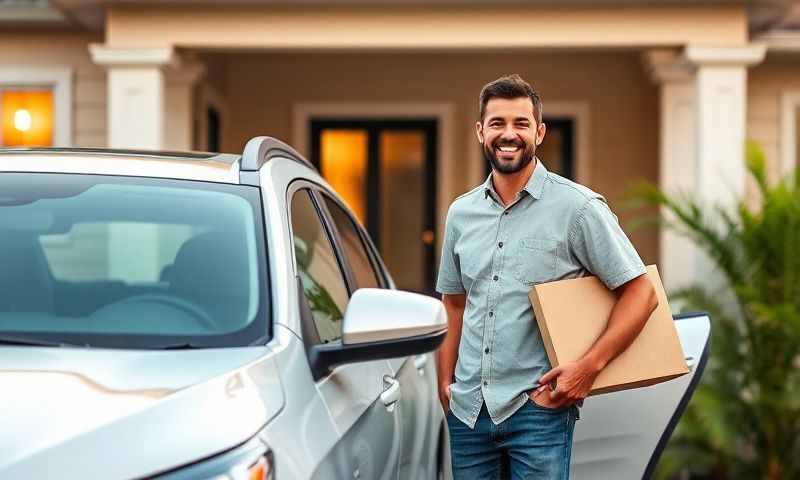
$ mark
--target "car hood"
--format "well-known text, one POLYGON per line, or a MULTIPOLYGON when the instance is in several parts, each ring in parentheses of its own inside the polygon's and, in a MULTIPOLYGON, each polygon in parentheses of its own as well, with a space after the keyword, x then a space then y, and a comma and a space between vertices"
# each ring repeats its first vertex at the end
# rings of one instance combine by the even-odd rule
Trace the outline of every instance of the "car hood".
POLYGON ((276 365, 268 347, 256 347, 171 351, 139 351, 25 347, 0 347, 0 478, 135 478, 154 474, 202 459, 236 446, 256 434, 282 407, 284 400, 276 365))

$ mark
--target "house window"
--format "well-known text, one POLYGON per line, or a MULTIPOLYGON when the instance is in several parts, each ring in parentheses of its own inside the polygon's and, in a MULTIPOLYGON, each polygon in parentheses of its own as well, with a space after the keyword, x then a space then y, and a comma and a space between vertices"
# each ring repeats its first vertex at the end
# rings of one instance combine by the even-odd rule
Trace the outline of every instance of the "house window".
POLYGON ((9 147, 34 146, 52 146, 54 142, 54 95, 52 89, 46 88, 15 88, 0 88, 0 117, 2 121, 2 128, 0 132, 0 146, 9 147))
POLYGON ((781 103, 781 124, 780 128, 781 142, 781 175, 784 176, 795 170, 800 160, 800 91, 788 91, 783 93, 781 103))
POLYGON ((793 113, 794 119, 794 132, 793 132, 795 147, 794 156, 794 160, 792 164, 796 169, 797 161, 800 157, 800 104, 795 104, 793 113))

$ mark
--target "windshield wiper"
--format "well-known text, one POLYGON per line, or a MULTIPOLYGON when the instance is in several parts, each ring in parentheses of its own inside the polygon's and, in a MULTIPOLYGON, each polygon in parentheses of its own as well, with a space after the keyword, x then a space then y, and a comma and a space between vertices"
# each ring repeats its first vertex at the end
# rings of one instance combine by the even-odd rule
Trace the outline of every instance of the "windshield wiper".
POLYGON ((36 346, 49 346, 53 347, 76 346, 80 346, 64 342, 50 341, 41 339, 22 336, 16 336, 0 335, 0 345, 13 345, 36 346))
POLYGON ((157 347, 160 349, 167 350, 181 350, 194 349, 198 349, 209 348, 207 347, 201 346, 191 343, 187 342, 186 343, 182 343, 168 344, 157 347))

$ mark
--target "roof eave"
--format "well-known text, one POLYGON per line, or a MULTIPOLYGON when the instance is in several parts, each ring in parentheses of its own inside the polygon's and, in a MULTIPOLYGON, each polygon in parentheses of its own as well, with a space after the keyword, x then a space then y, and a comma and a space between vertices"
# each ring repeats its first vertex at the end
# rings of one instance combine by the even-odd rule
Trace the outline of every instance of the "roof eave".
POLYGON ((756 37, 753 41, 764 43, 767 47, 769 53, 800 53, 800 30, 772 30, 756 37))

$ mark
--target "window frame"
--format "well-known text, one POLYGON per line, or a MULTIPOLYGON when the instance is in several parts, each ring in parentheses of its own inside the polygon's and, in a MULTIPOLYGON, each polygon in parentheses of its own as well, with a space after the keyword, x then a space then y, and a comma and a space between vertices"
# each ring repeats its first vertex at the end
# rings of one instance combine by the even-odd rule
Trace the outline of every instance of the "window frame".
POLYGON ((348 305, 350 299, 355 291, 355 277, 340 238, 339 233, 332 216, 328 210, 323 195, 329 198, 341 207, 356 227, 374 270, 379 273, 378 278, 381 288, 392 288, 384 267, 362 225, 356 221, 348 208, 336 196, 323 186, 306 178, 298 178, 287 185, 286 198, 287 222, 288 226, 291 255, 297 287, 298 302, 300 317, 301 333, 308 354, 315 345, 323 345, 300 280, 294 245, 294 231, 292 223, 292 204, 294 195, 304 190, 308 191, 313 204, 335 254, 348 292, 348 305))
MULTIPOLYGON (((324 208, 325 215, 328 215, 332 228, 334 228, 339 239, 341 239, 341 234, 329 209, 325 200, 327 199, 334 203, 341 209, 356 231, 359 237, 361 244, 365 251, 378 284, 380 288, 387 288, 388 283, 382 263, 377 261, 377 253, 372 249, 372 245, 368 235, 363 227, 357 220, 345 204, 327 190, 321 188, 317 193, 319 194, 319 202, 324 208)), ((355 281, 355 275, 349 261, 346 250, 342 244, 341 248, 341 252, 355 281)))
POLYGON ((800 110, 800 90, 786 90, 781 93, 780 146, 780 176, 782 177, 788 174, 797 168, 800 158, 798 158, 798 147, 800 147, 800 139, 796 137, 797 127, 797 117, 800 110))
MULTIPOLYGON (((349 266, 345 265, 331 234, 331 226, 327 216, 321 211, 319 201, 315 193, 317 185, 305 179, 297 179, 288 185, 286 194, 287 227, 289 232, 290 250, 294 273, 297 284, 297 290, 302 336, 307 349, 315 345, 323 345, 322 341, 300 278, 298 264, 295 251, 293 220, 293 202, 295 195, 304 192, 308 195, 330 245, 336 257, 338 267, 347 291, 348 301, 352 295, 352 289, 353 281, 348 270, 349 266)), ((342 313, 344 318, 346 310, 342 313)))
POLYGON ((70 147, 73 143, 73 69, 68 67, 34 67, 19 65, 5 65, 0 68, 0 89, 23 89, 27 88, 40 89, 44 88, 53 91, 53 147, 70 147))

